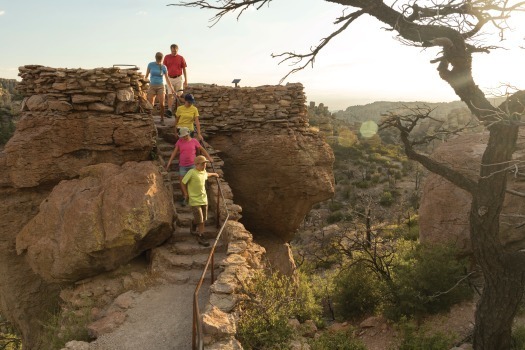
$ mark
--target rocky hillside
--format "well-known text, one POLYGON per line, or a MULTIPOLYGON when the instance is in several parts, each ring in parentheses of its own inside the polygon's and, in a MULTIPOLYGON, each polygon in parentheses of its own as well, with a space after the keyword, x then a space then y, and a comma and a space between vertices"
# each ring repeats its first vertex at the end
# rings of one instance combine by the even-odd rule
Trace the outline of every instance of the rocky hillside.
POLYGON ((434 110, 433 116, 436 118, 441 119, 450 113, 454 109, 466 108, 465 104, 461 101, 433 103, 417 101, 413 102, 401 102, 381 101, 377 101, 372 103, 364 105, 357 105, 348 107, 343 111, 338 111, 334 113, 336 118, 352 122, 363 122, 369 120, 379 122, 384 114, 389 111, 407 108, 412 108, 425 105, 434 110))
POLYGON ((0 79, 0 150, 6 142, 10 139, 14 132, 16 119, 20 109, 21 97, 16 90, 16 80, 12 79, 0 79))

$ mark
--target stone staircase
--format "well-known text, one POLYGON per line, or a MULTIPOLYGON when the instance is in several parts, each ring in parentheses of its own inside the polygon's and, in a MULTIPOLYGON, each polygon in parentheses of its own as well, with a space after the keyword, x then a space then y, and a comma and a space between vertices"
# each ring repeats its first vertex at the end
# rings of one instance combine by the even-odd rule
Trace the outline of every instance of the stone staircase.
MULTIPOLYGON (((190 234, 190 227, 193 217, 190 205, 182 206, 181 201, 183 197, 178 178, 178 158, 174 158, 168 172, 164 173, 165 184, 172 189, 175 210, 174 231, 173 235, 168 242, 160 247, 153 249, 151 259, 151 267, 153 272, 158 273, 160 277, 170 283, 183 284, 196 284, 200 279, 218 230, 217 225, 216 212, 214 206, 209 203, 208 218, 205 227, 204 237, 210 246, 206 247, 198 244, 195 236, 190 234)), ((161 126, 157 116, 155 120, 158 132, 157 143, 157 154, 161 164, 166 165, 174 148, 175 140, 173 132, 174 128, 174 119, 165 119, 165 125, 161 126)), ((215 264, 215 277, 221 272, 219 264, 226 256, 226 248, 222 241, 218 241, 214 258, 215 264)), ((209 150, 210 155, 214 158, 214 162, 220 162, 214 150, 209 150)), ((208 271, 205 281, 209 287, 211 273, 208 271)))

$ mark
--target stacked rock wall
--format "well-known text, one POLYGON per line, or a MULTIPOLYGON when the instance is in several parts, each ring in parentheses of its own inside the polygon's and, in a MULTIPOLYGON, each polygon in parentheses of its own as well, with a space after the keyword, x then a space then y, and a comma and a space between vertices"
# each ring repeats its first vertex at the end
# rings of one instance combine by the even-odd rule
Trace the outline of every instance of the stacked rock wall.
POLYGON ((194 95, 200 115, 200 122, 207 135, 211 136, 219 134, 231 134, 236 132, 263 131, 279 134, 288 134, 290 129, 306 134, 312 134, 309 128, 307 116, 306 101, 303 85, 298 82, 284 86, 268 86, 237 88, 211 85, 193 86, 187 90, 194 95))
POLYGON ((28 110, 36 111, 53 110, 66 112, 71 110, 78 111, 91 111, 121 114, 139 111, 139 96, 143 96, 143 91, 147 86, 147 82, 142 74, 135 69, 106 68, 86 69, 74 69, 54 68, 35 65, 19 66, 20 75, 23 80, 18 84, 17 89, 22 95, 29 96, 26 106, 28 110))

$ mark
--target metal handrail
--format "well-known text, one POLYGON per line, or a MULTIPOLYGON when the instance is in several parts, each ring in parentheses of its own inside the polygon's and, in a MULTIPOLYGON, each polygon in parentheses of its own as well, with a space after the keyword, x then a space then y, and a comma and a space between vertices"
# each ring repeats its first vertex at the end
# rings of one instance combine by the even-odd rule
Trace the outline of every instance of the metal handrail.
MULTIPOLYGON (((192 338, 192 350, 203 350, 203 335, 201 317, 198 300, 198 295, 210 263, 211 265, 211 285, 214 281, 214 257, 215 249, 230 215, 220 183, 219 178, 216 178, 218 189, 218 199, 222 198, 222 201, 226 211, 226 217, 218 232, 214 243, 212 247, 203 271, 195 290, 193 298, 193 315, 192 338)), ((215 171, 212 161, 211 166, 213 171, 215 171)), ((217 205, 216 209, 219 214, 219 206, 217 205)), ((219 215, 217 213, 217 220, 219 220, 219 215)), ((203 147, 206 148, 203 141, 203 147)))

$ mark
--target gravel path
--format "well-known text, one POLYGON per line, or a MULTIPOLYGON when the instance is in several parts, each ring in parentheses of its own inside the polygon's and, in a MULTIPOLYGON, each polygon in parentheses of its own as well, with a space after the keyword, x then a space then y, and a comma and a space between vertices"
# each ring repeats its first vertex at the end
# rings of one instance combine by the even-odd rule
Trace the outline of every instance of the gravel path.
MULTIPOLYGON (((90 343, 89 350, 191 350, 192 328, 192 322, 193 316, 192 312, 193 294, 196 286, 192 284, 186 284, 180 285, 170 284, 155 287, 139 295, 135 300, 132 306, 127 312, 128 316, 126 320, 116 331, 103 335, 94 342, 90 343)), ((200 299, 201 311, 208 297, 207 288, 201 288, 200 299)))

